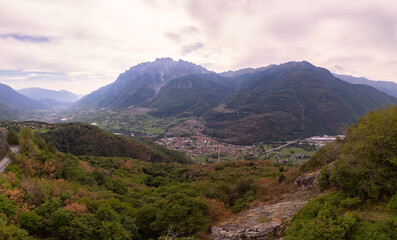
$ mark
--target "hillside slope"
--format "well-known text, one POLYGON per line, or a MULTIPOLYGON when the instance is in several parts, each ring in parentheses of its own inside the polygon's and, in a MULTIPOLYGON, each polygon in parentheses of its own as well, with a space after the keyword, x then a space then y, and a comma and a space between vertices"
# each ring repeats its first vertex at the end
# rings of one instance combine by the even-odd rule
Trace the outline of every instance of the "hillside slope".
POLYGON ((189 75, 180 77, 173 79, 170 83, 163 87, 157 95, 146 103, 142 104, 143 107, 155 108, 156 110, 152 115, 159 116, 200 116, 205 112, 217 106, 226 97, 231 93, 231 89, 216 82, 222 82, 222 78, 214 74, 191 74, 189 75))
POLYGON ((134 105, 145 102, 156 95, 160 90, 164 86, 169 82, 176 77, 188 74, 197 73, 208 73, 209 71, 202 67, 182 60, 175 61, 170 58, 162 58, 152 62, 142 63, 129 69, 129 70, 119 75, 116 81, 89 94, 84 97, 76 103, 76 107, 85 107, 102 108, 106 107, 115 108, 120 108, 134 105))
POLYGON ((208 128, 207 132, 213 136, 229 142, 247 144, 266 140, 294 138, 323 134, 335 134, 340 133, 365 113, 374 109, 390 104, 397 104, 397 99, 368 86, 362 85, 354 85, 335 78, 328 70, 316 67, 307 62, 292 62, 269 67, 262 70, 252 71, 241 75, 239 81, 239 87, 235 93, 225 101, 228 112, 211 111, 203 115, 208 128))
POLYGON ((393 82, 383 81, 378 81, 370 80, 366 78, 362 77, 353 77, 355 76, 336 74, 334 73, 333 75, 338 78, 344 81, 346 81, 355 84, 362 84, 370 86, 375 88, 392 96, 397 97, 397 84, 393 82))
POLYGON ((78 156, 83 155, 87 155, 108 157, 112 157, 116 156, 121 157, 131 157, 142 161, 155 162, 188 162, 189 160, 183 155, 177 152, 165 148, 158 145, 153 142, 148 142, 144 143, 136 139, 117 136, 111 133, 105 131, 97 127, 85 124, 71 123, 69 124, 58 124, 54 126, 55 129, 42 134, 42 137, 49 142, 53 143, 56 148, 62 152, 68 153, 69 152, 78 156))
POLYGON ((3 84, 0 83, 0 103, 6 104, 10 107, 20 109, 29 110, 40 109, 44 109, 46 108, 44 104, 29 98, 19 93, 7 85, 3 84))

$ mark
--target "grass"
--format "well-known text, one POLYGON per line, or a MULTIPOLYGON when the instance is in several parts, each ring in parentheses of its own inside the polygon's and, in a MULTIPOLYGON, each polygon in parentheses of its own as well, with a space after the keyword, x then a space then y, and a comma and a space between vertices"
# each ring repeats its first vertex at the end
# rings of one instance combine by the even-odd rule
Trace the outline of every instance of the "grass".
POLYGON ((206 163, 206 158, 202 156, 198 156, 200 157, 194 157, 194 160, 201 163, 206 163))

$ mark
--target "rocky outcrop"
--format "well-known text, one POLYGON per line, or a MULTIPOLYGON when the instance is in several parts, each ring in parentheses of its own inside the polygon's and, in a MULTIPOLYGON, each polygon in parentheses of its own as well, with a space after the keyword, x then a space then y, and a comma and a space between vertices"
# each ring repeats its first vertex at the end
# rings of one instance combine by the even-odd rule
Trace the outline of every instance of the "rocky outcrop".
POLYGON ((262 240, 269 239, 276 236, 280 236, 286 228, 286 222, 291 219, 296 212, 302 208, 307 201, 307 198, 298 199, 294 197, 287 198, 283 201, 278 203, 265 205, 253 208, 217 226, 212 227, 210 238, 216 240, 233 240, 237 239, 262 240))
POLYGON ((293 182, 301 189, 286 196, 284 199, 277 203, 271 204, 265 204, 261 206, 250 209, 222 223, 212 227, 210 238, 216 240, 256 240, 281 239, 282 236, 287 226, 288 221, 311 199, 319 195, 320 193, 316 188, 317 180, 319 176, 319 172, 314 172, 298 178, 293 182))
POLYGON ((300 188, 306 189, 308 190, 312 190, 316 189, 316 187, 318 180, 319 176, 319 172, 314 172, 295 179, 294 183, 300 188))

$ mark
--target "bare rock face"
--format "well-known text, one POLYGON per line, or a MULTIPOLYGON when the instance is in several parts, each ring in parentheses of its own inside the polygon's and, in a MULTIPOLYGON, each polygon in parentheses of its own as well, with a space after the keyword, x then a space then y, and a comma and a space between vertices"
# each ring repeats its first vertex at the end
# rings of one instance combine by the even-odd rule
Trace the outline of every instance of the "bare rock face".
POLYGON ((277 203, 273 204, 268 204, 250 209, 216 226, 212 226, 210 238, 216 240, 257 240, 278 239, 280 240, 287 226, 288 221, 311 199, 319 195, 320 193, 316 188, 317 180, 319 176, 319 172, 314 172, 298 178, 294 182, 300 189, 297 191, 286 196, 284 199, 277 203))
POLYGON ((300 188, 306 189, 308 190, 312 190, 316 189, 316 187, 318 180, 319 176, 319 172, 314 172, 301 177, 299 177, 293 182, 300 188))
POLYGON ((236 239, 263 240, 269 239, 275 236, 280 236, 286 227, 285 223, 292 218, 295 213, 304 206, 307 201, 308 200, 304 199, 302 200, 286 201, 253 208, 220 225, 212 227, 212 232, 209 238, 216 240, 232 240, 236 239))

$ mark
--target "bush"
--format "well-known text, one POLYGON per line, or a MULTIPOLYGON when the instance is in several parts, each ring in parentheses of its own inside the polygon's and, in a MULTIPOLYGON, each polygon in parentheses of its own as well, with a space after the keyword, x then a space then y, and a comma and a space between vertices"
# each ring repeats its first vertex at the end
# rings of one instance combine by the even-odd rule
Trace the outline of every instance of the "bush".
POLYGON ((347 237, 356 225, 357 221, 351 214, 347 213, 340 217, 337 207, 343 195, 336 193, 334 193, 312 199, 294 216, 291 226, 287 230, 285 238, 287 240, 307 240, 328 239, 346 239, 347 237))
POLYGON ((362 221, 352 235, 351 238, 353 240, 363 240, 361 239, 370 240, 392 240, 397 239, 397 232, 395 228, 391 222, 387 223, 371 221, 362 221))
POLYGON ((21 212, 18 217, 18 222, 21 227, 27 230, 31 233, 36 231, 41 228, 42 221, 42 217, 41 217, 34 212, 21 212))
POLYGON ((318 181, 318 185, 320 189, 324 189, 328 187, 330 184, 330 174, 328 170, 328 166, 326 165, 325 165, 321 168, 320 173, 320 175, 318 181))
POLYGON ((391 199, 388 205, 388 210, 390 213, 394 213, 397 214, 397 192, 391 199))
POLYGON ((0 194, 0 213, 2 213, 6 214, 7 217, 12 218, 14 216, 17 209, 17 207, 13 205, 9 199, 5 196, 0 194))
POLYGON ((339 158, 342 152, 343 146, 344 141, 339 138, 336 139, 336 140, 327 144, 316 152, 309 160, 300 167, 301 172, 306 172, 314 169, 318 169, 323 166, 335 161, 339 158))
POLYGON ((340 158, 335 163, 332 174, 332 178, 336 180, 337 184, 353 197, 358 195, 363 199, 379 200, 383 196, 390 196, 397 191, 397 123, 397 107, 390 107, 385 109, 370 113, 359 120, 357 124, 348 130, 343 148, 343 153, 340 158))
POLYGON ((9 131, 8 129, 7 136, 7 140, 8 144, 13 145, 18 145, 19 143, 18 136, 15 130, 11 129, 9 131))

